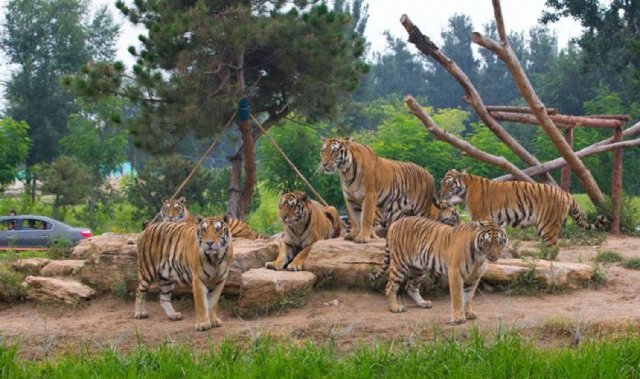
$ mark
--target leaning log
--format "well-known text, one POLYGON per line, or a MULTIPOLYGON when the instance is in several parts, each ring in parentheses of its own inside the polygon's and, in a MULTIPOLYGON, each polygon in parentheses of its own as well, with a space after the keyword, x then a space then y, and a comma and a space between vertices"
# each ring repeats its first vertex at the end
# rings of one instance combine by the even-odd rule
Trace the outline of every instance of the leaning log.
POLYGON ((601 204, 605 198, 591 173, 567 143, 561 133, 547 113, 544 105, 535 92, 516 55, 511 48, 508 41, 500 4, 500 0, 492 0, 497 30, 500 37, 500 42, 483 36, 477 32, 472 33, 472 41, 477 44, 493 52, 505 63, 511 74, 519 91, 533 112, 540 125, 543 129, 562 157, 566 160, 594 204, 601 204))
MULTIPOLYGON (((403 26, 409 34, 409 42, 415 45, 417 49, 427 56, 431 57, 438 63, 458 82, 465 92, 464 100, 471 105, 479 117, 488 128, 508 147, 524 162, 531 166, 539 165, 541 163, 534 155, 529 152, 500 125, 491 115, 484 104, 480 95, 465 73, 458 67, 456 63, 439 50, 437 46, 415 26, 407 15, 403 14, 400 20, 403 26)), ((556 185, 557 184, 551 175, 545 175, 544 181, 556 185)))
POLYGON ((428 131, 437 139, 448 143, 472 157, 478 160, 497 166, 510 173, 520 180, 533 181, 529 176, 525 174, 515 165, 503 157, 487 153, 477 148, 466 141, 460 139, 455 136, 448 133, 439 127, 435 122, 422 108, 412 96, 408 95, 405 98, 405 102, 411 113, 415 115, 423 124, 428 131))
MULTIPOLYGON (((524 113, 531 114, 532 113, 531 109, 527 107, 509 106, 486 106, 487 110, 491 113, 496 112, 505 112, 520 113, 524 113)), ((557 108, 547 108, 547 113, 551 115, 557 114, 557 108)))
MULTIPOLYGON (((619 119, 614 119, 594 118, 587 116, 559 115, 549 115, 550 119, 555 123, 557 127, 562 128, 588 127, 609 128, 614 129, 623 126, 625 122, 619 119)), ((490 113, 496 120, 522 123, 534 125, 538 125, 539 122, 535 116, 529 114, 509 112, 504 112, 494 111, 490 113)))

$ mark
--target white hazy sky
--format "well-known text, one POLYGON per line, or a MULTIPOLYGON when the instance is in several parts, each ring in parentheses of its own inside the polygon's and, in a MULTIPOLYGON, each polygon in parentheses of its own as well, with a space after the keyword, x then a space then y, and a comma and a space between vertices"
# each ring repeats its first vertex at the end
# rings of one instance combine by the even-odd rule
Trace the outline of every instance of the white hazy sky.
MULTIPOLYGON (((482 26, 493 19, 493 9, 490 0, 368 0, 369 8, 369 18, 365 35, 371 44, 371 51, 380 51, 385 49, 385 39, 382 33, 387 30, 397 37, 406 38, 406 34, 399 21, 401 14, 406 13, 422 31, 438 44, 442 42, 440 35, 442 29, 446 27, 449 18, 456 13, 466 14, 471 18, 475 30, 482 31, 482 26)), ((537 24, 544 8, 545 0, 503 0, 501 3, 506 26, 509 31, 526 31, 537 24)), ((92 0, 95 5, 108 5, 112 11, 116 20, 122 25, 122 31, 118 41, 117 59, 122 60, 129 68, 132 64, 133 60, 127 50, 130 45, 138 45, 137 36, 143 31, 132 26, 120 13, 114 6, 116 0, 92 0)), ((581 30, 579 23, 571 19, 564 19, 549 26, 557 34, 560 47, 565 47, 570 39, 579 35, 581 30)), ((5 60, 0 55, 0 83, 9 78, 10 68, 4 64, 5 60)), ((3 12, 8 0, 0 0, 0 19, 4 21, 3 12)), ((0 93, 0 111, 5 101, 0 93)))

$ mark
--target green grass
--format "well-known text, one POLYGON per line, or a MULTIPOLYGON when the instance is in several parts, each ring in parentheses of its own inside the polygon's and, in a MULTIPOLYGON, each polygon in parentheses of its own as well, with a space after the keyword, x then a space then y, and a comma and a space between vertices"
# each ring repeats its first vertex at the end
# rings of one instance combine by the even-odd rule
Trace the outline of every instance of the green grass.
POLYGON ((261 183, 258 184, 260 195, 260 206, 253 213, 248 216, 247 221, 251 228, 264 235, 271 235, 282 231, 283 227, 278 218, 279 194, 275 191, 270 190, 261 183))
POLYGON ((18 259, 31 258, 48 258, 49 256, 48 251, 30 251, 32 250, 24 251, 4 250, 0 250, 0 262, 5 261, 13 261, 18 259))
POLYGON ((606 250, 608 251, 598 251, 596 255, 593 259, 594 262, 603 263, 609 263, 620 262, 624 260, 624 258, 618 253, 614 251, 610 251, 606 250))
POLYGON ((473 332, 467 341, 449 337, 440 337, 431 342, 421 343, 411 348, 400 345, 382 345, 371 348, 363 348, 348 354, 335 352, 330 343, 320 346, 310 343, 297 347, 261 337, 245 348, 227 341, 204 352, 198 352, 184 345, 165 344, 155 348, 138 347, 132 352, 124 354, 109 350, 93 356, 86 353, 64 356, 55 360, 35 361, 19 360, 17 345, 0 347, 0 378, 30 378, 37 377, 60 378, 106 377, 133 378, 272 378, 363 378, 376 377, 485 378, 542 377, 555 378, 640 377, 640 338, 633 337, 617 340, 603 340, 582 342, 576 347, 539 348, 514 333, 506 333, 490 339, 473 332))
POLYGON ((635 258, 631 258, 626 260, 622 263, 622 265, 624 268, 636 270, 640 270, 640 258, 636 257, 635 258))

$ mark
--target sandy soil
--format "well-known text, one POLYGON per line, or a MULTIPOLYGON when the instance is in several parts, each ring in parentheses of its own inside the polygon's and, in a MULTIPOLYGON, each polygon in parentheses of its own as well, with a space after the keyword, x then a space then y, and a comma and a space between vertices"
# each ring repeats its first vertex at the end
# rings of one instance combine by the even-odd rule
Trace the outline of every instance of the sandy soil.
MULTIPOLYGON (((408 300, 408 312, 401 314, 392 314, 387 309, 383 294, 367 291, 321 290, 311 295, 303 308, 286 310, 267 317, 244 320, 232 313, 234 299, 223 299, 221 317, 225 323, 223 327, 204 332, 193 331, 194 315, 193 305, 189 296, 174 301, 176 310, 183 312, 184 319, 176 322, 168 321, 156 300, 152 299, 148 305, 150 318, 145 320, 133 320, 133 301, 112 297, 103 297, 75 307, 44 305, 26 303, 9 306, 4 305, 0 311, 0 338, 19 339, 22 355, 29 358, 40 358, 65 352, 111 348, 128 350, 139 342, 151 346, 166 342, 187 342, 197 347, 206 347, 225 338, 242 342, 264 335, 300 340, 309 338, 321 342, 333 338, 339 349, 348 350, 356 346, 390 340, 400 343, 411 343, 417 340, 430 338, 435 331, 448 331, 455 328, 457 334, 463 335, 475 325, 486 332, 495 332, 499 327, 514 328, 544 338, 544 330, 556 328, 560 324, 569 324, 576 332, 567 331, 569 335, 580 333, 581 325, 599 325, 600 330, 640 330, 640 271, 627 270, 613 263, 607 269, 607 283, 598 289, 587 288, 558 294, 514 296, 504 292, 493 292, 485 287, 476 294, 475 307, 479 320, 456 326, 447 325, 450 308, 449 296, 444 294, 433 298, 433 308, 428 310, 419 309, 408 300)), ((601 246, 562 247, 558 260, 589 263, 598 250, 615 250, 626 258, 640 256, 640 238, 611 237, 601 246)), ((534 245, 526 243, 522 250, 534 245)))

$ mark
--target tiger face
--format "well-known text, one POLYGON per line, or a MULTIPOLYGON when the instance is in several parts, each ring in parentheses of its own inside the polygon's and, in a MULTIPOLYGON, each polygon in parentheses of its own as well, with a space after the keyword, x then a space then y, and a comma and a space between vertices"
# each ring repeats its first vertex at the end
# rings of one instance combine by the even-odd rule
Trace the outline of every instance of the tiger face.
POLYGON ((459 223, 459 215, 454 206, 440 210, 437 217, 437 221, 451 226, 457 226, 459 223))
POLYGON ((351 161, 350 150, 350 145, 352 141, 351 136, 347 139, 343 138, 329 138, 327 139, 323 138, 323 144, 321 150, 321 155, 320 170, 326 173, 332 173, 338 171, 345 171, 351 161))
POLYGON ((227 223, 227 216, 223 218, 218 217, 198 218, 197 221, 197 238, 199 249, 202 253, 219 261, 223 259, 226 253, 230 240, 231 235, 227 223))
POLYGON ((464 174, 467 173, 463 170, 459 171, 455 169, 450 169, 444 176, 441 182, 440 194, 440 198, 444 200, 454 200, 463 199, 466 193, 466 187, 464 179, 464 174))
POLYGON ((183 196, 176 200, 168 199, 170 200, 164 200, 160 211, 161 215, 163 221, 168 222, 179 222, 184 220, 187 216, 186 208, 185 204, 186 200, 183 196))
POLYGON ((500 255, 508 240, 506 232, 496 223, 489 221, 479 221, 478 224, 482 229, 478 234, 475 241, 475 247, 487 257, 488 261, 495 262, 499 259, 500 255))
POLYGON ((304 192, 295 191, 294 192, 286 193, 281 196, 279 206, 279 217, 282 223, 287 225, 296 224, 300 222, 303 219, 305 212, 309 205, 309 201, 308 197, 304 192))

